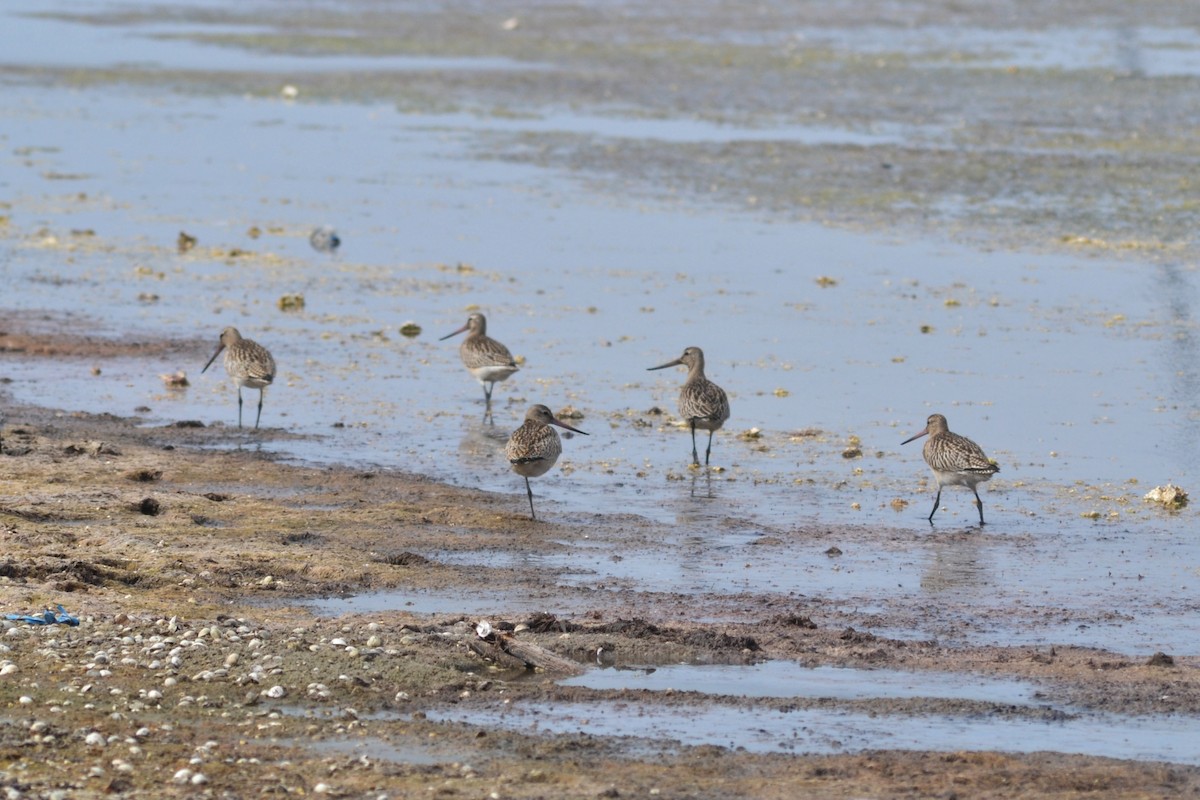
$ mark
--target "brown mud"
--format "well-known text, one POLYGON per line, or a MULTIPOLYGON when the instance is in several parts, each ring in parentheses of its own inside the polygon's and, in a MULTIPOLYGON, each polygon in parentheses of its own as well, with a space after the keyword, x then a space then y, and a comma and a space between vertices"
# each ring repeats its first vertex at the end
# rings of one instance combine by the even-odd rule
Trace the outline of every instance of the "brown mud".
MULTIPOLYGON (((586 665, 600 648, 616 663, 744 663, 783 658, 810 666, 881 667, 1029 680, 1056 706, 1124 714, 1200 713, 1200 672, 1194 658, 1135 658, 1070 647, 958 647, 884 637, 846 627, 818 598, 760 601, 722 596, 608 592, 558 586, 552 569, 443 565, 428 554, 453 551, 531 555, 576 539, 653 535, 654 524, 635 518, 530 522, 520 493, 501 498, 396 472, 288 465, 261 452, 255 435, 192 423, 146 428, 129 419, 9 406, 0 459, 0 608, 30 612, 60 604, 81 619, 78 627, 12 624, 3 638, 0 737, 8 783, 24 796, 237 797, 261 795, 543 797, 930 796, 1052 797, 1193 795, 1200 787, 1200 768, 1057 754, 875 752, 840 755, 767 755, 714 747, 633 747, 608 737, 536 734, 426 719, 432 710, 511 702, 633 701, 667 706, 697 702, 689 693, 592 690, 567 686, 475 644, 474 616, 396 612, 322 619, 304 600, 396 588, 472 596, 544 597, 547 611, 514 615, 499 604, 488 620, 530 643, 586 665)), ((965 700, 762 700, 719 695, 702 700, 731 707, 782 708, 829 705, 872 714, 958 713, 1037 718, 1057 710, 965 700)), ((94 345, 29 335, 15 340, 36 351, 95 356, 94 345)), ((822 527, 813 534, 866 542, 879 531, 822 527)), ((903 627, 883 613, 879 627, 903 627)))

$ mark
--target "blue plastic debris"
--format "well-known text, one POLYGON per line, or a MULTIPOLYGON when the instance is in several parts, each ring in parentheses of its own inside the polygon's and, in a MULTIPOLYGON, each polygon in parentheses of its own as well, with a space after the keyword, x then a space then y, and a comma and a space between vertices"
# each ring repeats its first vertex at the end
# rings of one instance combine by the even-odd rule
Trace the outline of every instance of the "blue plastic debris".
POLYGON ((70 626, 76 626, 80 624, 78 619, 67 613, 60 603, 57 607, 57 614, 49 609, 39 614, 28 615, 22 614, 8 614, 3 618, 10 620, 36 625, 62 624, 70 626))

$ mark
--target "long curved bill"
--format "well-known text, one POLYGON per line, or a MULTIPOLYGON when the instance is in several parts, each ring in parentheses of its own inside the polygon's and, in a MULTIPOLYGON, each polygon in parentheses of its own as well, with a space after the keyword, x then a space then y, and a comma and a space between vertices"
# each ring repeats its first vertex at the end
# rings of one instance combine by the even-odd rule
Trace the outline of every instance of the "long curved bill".
POLYGON ((906 444, 928 434, 928 426, 921 431, 900 443, 903 445, 906 444))
POLYGON ((205 366, 201 371, 203 373, 207 370, 209 366, 213 363, 219 354, 223 351, 225 347, 224 343, 220 343, 216 350, 205 366))
POLYGON ((678 358, 669 362, 655 367, 647 368, 647 371, 652 371, 682 365, 682 360, 678 358))
POLYGON ((461 333, 469 329, 470 323, 468 323, 451 333, 439 338, 439 341, 445 340, 461 333))
POLYGON ((555 425, 582 435, 591 435, 587 433, 552 417, 549 421, 555 425))

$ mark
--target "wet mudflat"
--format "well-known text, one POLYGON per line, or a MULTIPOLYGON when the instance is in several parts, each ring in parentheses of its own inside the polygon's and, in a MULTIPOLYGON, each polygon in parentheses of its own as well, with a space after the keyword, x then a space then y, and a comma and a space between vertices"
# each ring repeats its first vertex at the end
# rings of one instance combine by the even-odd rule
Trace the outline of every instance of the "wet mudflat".
POLYGON ((1186 9, 1095 7, 1088 21, 914 5, 905 22, 841 12, 595 9, 538 6, 515 15, 474 8, 231 9, 219 3, 188 9, 47 6, 34 15, 5 10, 22 46, 4 54, 3 303, 5 608, 87 599, 79 633, 12 627, 5 700, 12 753, 56 752, 46 763, 18 760, 26 790, 236 793, 240 781, 309 792, 492 792, 507 796, 846 794, 957 791, 1057 794, 1088 786, 1136 796, 1194 788, 1194 763, 1185 734, 1196 718, 1197 569, 1191 514, 1142 501, 1155 484, 1198 485, 1192 202, 1183 167, 1193 156, 1191 105, 1172 101, 1196 89, 1198 44, 1186 9), (1002 465, 983 493, 989 525, 981 530, 963 491, 948 489, 934 527, 924 522, 933 496, 917 445, 898 446, 938 410, 1002 465), (713 471, 691 470, 673 402, 682 374, 645 373, 691 343, 705 347, 710 376, 730 392, 734 419, 715 439, 713 471), (561 467, 534 484, 545 525, 525 520, 523 486, 500 459, 505 437, 535 401, 565 411, 592 436, 565 441, 561 467), (272 348, 282 372, 267 394, 261 434, 236 431, 235 389, 219 374, 197 374, 227 323, 272 348), (557 683, 477 645, 471 623, 481 618, 597 670, 672 675, 672 685, 557 683), (493 423, 446 335, 479 307, 523 368, 499 388, 493 423), (311 250, 307 233, 331 222, 345 240, 337 256, 311 250), (867 693, 853 697, 815 678, 845 669, 867 693), (46 654, 63 663, 63 684, 34 678, 46 654), (745 677, 779 669, 768 690, 747 690, 745 677), (191 386, 173 389, 159 378, 181 369, 191 386), (231 737, 253 740, 251 751, 221 752, 231 737), (31 42, 71 42, 58 55, 31 42))

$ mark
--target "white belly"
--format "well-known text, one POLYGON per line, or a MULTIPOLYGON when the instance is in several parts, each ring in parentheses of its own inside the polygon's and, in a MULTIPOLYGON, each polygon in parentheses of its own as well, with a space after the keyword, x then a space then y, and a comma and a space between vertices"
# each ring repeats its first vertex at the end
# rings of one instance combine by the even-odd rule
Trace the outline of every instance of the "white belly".
POLYGON ((498 366, 489 366, 472 368, 470 371, 475 378, 482 384, 503 381, 519 370, 519 367, 504 365, 498 366))
POLYGON ((956 472, 932 471, 939 486, 965 486, 972 489, 978 484, 990 480, 992 473, 972 472, 956 472))

